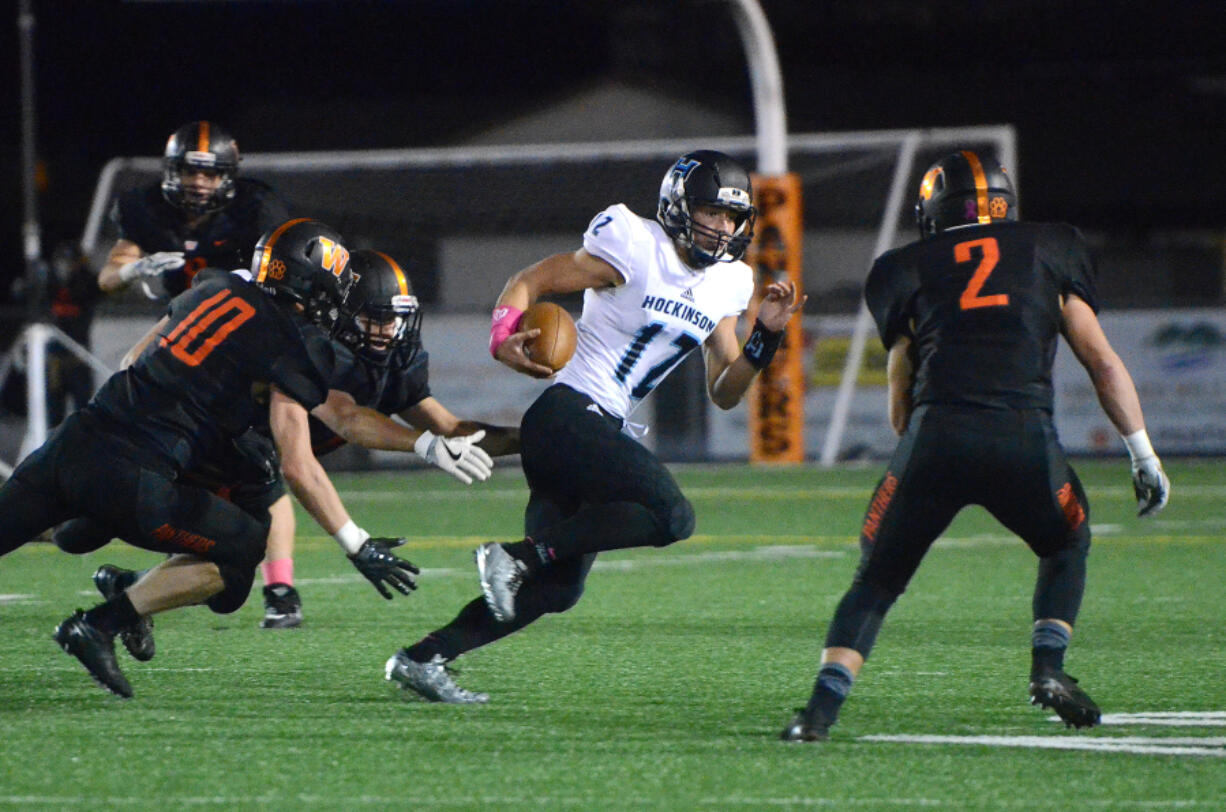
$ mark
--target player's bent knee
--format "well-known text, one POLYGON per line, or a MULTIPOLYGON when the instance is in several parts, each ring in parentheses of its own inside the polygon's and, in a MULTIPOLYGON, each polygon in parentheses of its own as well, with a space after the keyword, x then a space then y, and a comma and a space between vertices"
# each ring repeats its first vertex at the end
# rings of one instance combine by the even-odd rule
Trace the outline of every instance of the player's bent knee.
POLYGON ((52 538, 54 543, 61 551, 75 555, 80 555, 96 551, 109 543, 113 536, 109 531, 101 529, 93 520, 82 518, 67 521, 59 526, 54 530, 52 538))
POLYGON ((668 527, 667 540, 656 546, 664 546, 688 538, 693 534, 696 523, 696 516, 692 505, 686 498, 682 498, 671 506, 668 518, 668 527))
POLYGON ((206 602, 208 608, 218 614, 228 614, 238 610, 246 602, 253 585, 255 573, 254 565, 249 568, 220 564, 218 568, 225 586, 222 591, 211 597, 206 602))
POLYGON ((584 584, 579 584, 571 588, 555 590, 549 597, 544 607, 545 613, 563 613, 574 607, 579 601, 584 593, 584 584))

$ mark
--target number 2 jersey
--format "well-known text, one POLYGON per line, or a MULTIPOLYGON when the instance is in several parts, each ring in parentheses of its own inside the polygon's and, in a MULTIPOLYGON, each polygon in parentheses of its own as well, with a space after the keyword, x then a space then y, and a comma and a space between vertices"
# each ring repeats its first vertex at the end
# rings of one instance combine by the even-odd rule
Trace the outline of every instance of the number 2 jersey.
POLYGON ((191 289, 171 301, 164 330, 130 367, 110 377, 86 408, 126 439, 134 457, 175 475, 230 453, 232 441, 267 414, 266 391, 270 383, 309 410, 326 400, 334 359, 331 342, 321 329, 292 314, 240 275, 217 271, 202 272, 191 289))
POLYGON ((1068 225, 1019 222, 1003 222, 950 230, 885 253, 875 261, 865 285, 865 299, 887 349, 901 336, 912 337, 916 373, 912 399, 914 405, 961 405, 1008 409, 1052 409, 1051 372, 1062 324, 1062 302, 1070 293, 1080 297, 1097 313, 1094 261, 1080 232, 1068 225))
POLYGON ((683 263, 672 240, 656 221, 637 216, 622 204, 615 204, 597 215, 589 225, 582 243, 587 252, 611 264, 625 280, 621 286, 586 290, 574 357, 559 373, 556 380, 589 396, 606 411, 624 419, 689 352, 702 344, 723 318, 743 313, 754 290, 753 272, 744 262, 718 263, 696 270, 683 263))

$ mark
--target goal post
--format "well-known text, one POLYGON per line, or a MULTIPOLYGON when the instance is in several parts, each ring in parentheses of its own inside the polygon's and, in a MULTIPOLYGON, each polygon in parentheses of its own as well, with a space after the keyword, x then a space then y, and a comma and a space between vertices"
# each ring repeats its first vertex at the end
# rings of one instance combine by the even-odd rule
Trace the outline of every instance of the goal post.
MULTIPOLYGON (((702 147, 723 151, 757 171, 758 139, 746 136, 587 143, 330 152, 248 154, 243 159, 241 174, 267 181, 289 202, 291 215, 317 217, 341 231, 354 246, 385 250, 405 267, 427 312, 424 331, 431 357, 431 388, 453 411, 491 422, 515 422, 540 383, 493 368, 484 347, 489 308, 509 275, 548 254, 575 250, 592 215, 618 201, 642 216, 653 217, 661 178, 679 154, 702 147)), ((884 417, 884 386, 874 376, 879 353, 873 346, 871 324, 859 315, 862 283, 875 255, 913 235, 911 201, 924 167, 952 149, 969 148, 993 152, 1018 178, 1014 132, 1009 126, 788 134, 786 164, 798 187, 799 273, 810 299, 791 344, 779 354, 801 365, 793 381, 805 404, 799 448, 804 459, 830 463, 851 457, 886 454, 894 441, 884 417)), ((671 376, 695 388, 687 403, 698 409, 681 443, 686 460, 747 460, 753 440, 747 403, 727 413, 706 403, 701 372, 671 376)), ((118 193, 161 178, 161 160, 155 157, 115 158, 101 171, 81 246, 100 264, 116 235, 106 215, 118 193)), ((158 306, 131 292, 103 304, 98 321, 121 317, 146 327, 158 314, 158 306)), ((650 445, 666 439, 658 430, 644 439, 650 445)), ((578 296, 561 302, 577 313, 578 296)), ((767 233, 769 217, 761 218, 758 233, 767 233)), ((99 358, 119 356, 99 346, 99 358)))

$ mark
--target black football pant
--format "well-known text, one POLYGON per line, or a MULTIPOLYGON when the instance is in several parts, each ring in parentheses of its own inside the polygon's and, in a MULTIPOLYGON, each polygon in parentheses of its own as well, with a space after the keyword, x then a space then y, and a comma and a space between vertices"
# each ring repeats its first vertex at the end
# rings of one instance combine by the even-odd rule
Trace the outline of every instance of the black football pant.
POLYGON ((825 646, 852 648, 867 657, 886 612, 905 589, 928 550, 962 508, 970 504, 981 505, 1041 558, 1033 603, 1033 618, 1055 618, 1073 625, 1082 601, 1090 536, 1088 504, 1080 482, 1060 446, 1049 414, 1036 409, 1018 411, 924 406, 915 413, 868 505, 860 535, 861 560, 851 588, 841 601, 827 634, 825 646))
POLYGON ((516 597, 516 617, 509 624, 496 621, 481 598, 469 603, 449 625, 432 633, 448 659, 521 629, 544 614, 563 612, 577 604, 597 552, 641 546, 663 546, 688 537, 694 529, 694 512, 665 466, 645 447, 621 431, 622 421, 603 412, 588 396, 557 383, 543 392, 525 414, 521 424, 521 460, 531 493, 525 513, 525 536, 554 552, 556 559, 545 564, 523 583, 516 597))
POLYGON ((21 546, 45 530, 74 517, 87 517, 135 546, 165 554, 190 554, 217 564, 227 588, 209 600, 209 606, 219 612, 234 611, 245 601, 264 550, 270 518, 257 518, 204 489, 179 483, 154 465, 138 461, 131 445, 110 433, 111 428, 87 411, 71 414, 43 446, 24 459, 0 490, 0 556, 21 546))

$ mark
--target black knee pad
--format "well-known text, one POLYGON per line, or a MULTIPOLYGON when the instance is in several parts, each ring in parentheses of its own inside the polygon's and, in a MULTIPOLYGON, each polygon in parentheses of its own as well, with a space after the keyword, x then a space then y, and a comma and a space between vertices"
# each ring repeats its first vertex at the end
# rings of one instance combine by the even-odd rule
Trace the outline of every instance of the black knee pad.
POLYGON ((53 541, 60 550, 73 555, 80 555, 96 551, 109 543, 114 535, 89 518, 79 518, 67 521, 57 527, 53 533, 53 541))
POLYGON ((584 584, 580 583, 571 587, 555 589, 545 597, 542 607, 545 613, 562 613, 574 607, 580 600, 584 592, 584 584))
POLYGON ((225 586, 223 590, 206 601, 208 608, 218 614, 229 614, 239 609, 246 601, 253 585, 255 573, 255 567, 246 568, 222 564, 217 564, 225 586))
POLYGON ((695 528, 696 518, 692 504, 686 498, 682 498, 672 504, 667 519, 667 538, 662 540, 657 546, 662 547, 687 538, 691 536, 695 528))

